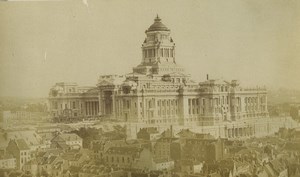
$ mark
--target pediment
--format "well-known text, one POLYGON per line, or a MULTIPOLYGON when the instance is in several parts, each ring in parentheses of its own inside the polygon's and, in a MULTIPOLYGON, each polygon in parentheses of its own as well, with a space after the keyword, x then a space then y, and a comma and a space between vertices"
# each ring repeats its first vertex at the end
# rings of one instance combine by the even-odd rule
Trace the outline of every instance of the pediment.
POLYGON ((98 86, 110 86, 114 85, 114 83, 106 80, 104 80, 100 82, 99 81, 98 86))

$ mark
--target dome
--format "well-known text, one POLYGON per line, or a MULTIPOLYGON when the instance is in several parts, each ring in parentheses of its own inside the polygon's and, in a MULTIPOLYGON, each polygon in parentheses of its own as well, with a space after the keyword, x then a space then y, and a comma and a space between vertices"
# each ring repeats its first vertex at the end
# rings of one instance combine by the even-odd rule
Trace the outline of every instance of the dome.
POLYGON ((154 23, 150 26, 146 32, 155 31, 171 31, 161 22, 161 18, 160 20, 159 16, 158 16, 154 19, 154 23))

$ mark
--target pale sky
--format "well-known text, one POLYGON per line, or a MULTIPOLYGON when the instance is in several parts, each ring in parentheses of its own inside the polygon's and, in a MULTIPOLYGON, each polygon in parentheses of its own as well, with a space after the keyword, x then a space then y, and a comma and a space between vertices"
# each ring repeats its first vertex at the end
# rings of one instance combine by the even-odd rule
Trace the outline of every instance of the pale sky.
POLYGON ((176 44, 176 61, 186 69, 196 81, 203 81, 208 73, 211 78, 222 78, 226 80, 238 79, 244 86, 266 85, 268 89, 282 87, 300 89, 300 0, 191 0, 165 0, 161 1, 151 0, 88 0, 88 5, 79 0, 65 0, 67 1, 37 2, 0 2, 0 96, 47 97, 50 87, 57 82, 76 82, 80 85, 87 86, 96 86, 98 75, 105 74, 125 74, 131 72, 132 68, 141 62, 141 45, 145 37, 145 31, 152 23, 157 13, 162 18, 162 22, 171 30, 171 35, 176 44))

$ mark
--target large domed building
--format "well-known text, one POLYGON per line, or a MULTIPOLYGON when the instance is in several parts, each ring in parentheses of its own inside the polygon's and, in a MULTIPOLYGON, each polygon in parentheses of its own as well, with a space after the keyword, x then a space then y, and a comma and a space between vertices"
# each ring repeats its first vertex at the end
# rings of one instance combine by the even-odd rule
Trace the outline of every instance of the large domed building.
MULTIPOLYGON (((199 83, 192 80, 190 75, 178 64, 183 59, 177 61, 174 41, 171 36, 171 30, 164 25, 158 16, 154 19, 154 23, 145 31, 146 37, 142 45, 142 58, 140 64, 133 68, 132 72, 123 76, 113 75, 108 75, 100 76, 97 87, 89 88, 83 88, 79 87, 75 84, 59 83, 54 86, 50 91, 49 99, 51 112, 53 116, 62 118, 67 116, 72 118, 81 117, 92 117, 109 118, 140 125, 161 126, 189 126, 204 130, 208 127, 212 128, 215 135, 225 137, 250 136, 254 134, 256 129, 255 122, 268 119, 267 100, 267 92, 265 88, 243 89, 237 80, 228 81, 208 79, 199 83)), ((262 123, 262 129, 267 129, 266 125, 262 123)))

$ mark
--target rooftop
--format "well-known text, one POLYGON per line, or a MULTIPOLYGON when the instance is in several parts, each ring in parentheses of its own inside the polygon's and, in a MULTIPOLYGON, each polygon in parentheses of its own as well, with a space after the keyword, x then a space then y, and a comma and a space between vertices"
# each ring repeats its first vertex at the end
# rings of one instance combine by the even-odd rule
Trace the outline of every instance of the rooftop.
POLYGON ((158 15, 157 16, 154 20, 154 23, 150 26, 146 32, 157 31, 170 31, 161 21, 161 20, 158 15))
POLYGON ((17 139, 15 140, 11 140, 15 142, 19 149, 20 150, 30 150, 30 149, 24 139, 17 139))

